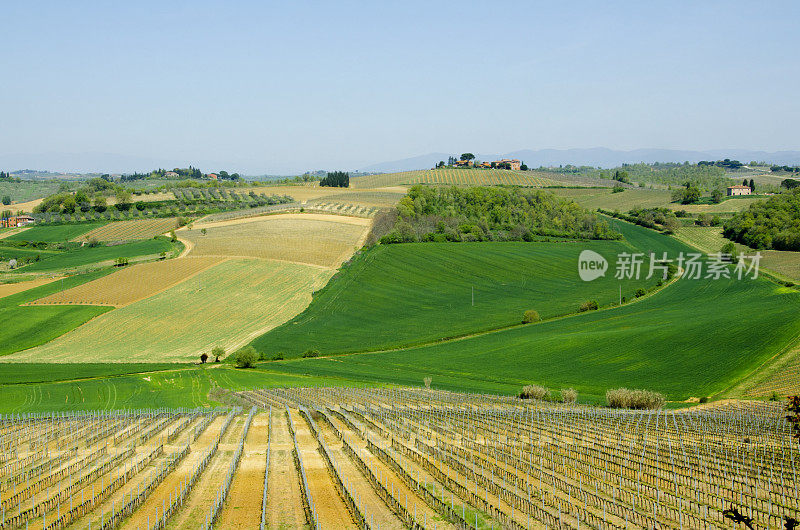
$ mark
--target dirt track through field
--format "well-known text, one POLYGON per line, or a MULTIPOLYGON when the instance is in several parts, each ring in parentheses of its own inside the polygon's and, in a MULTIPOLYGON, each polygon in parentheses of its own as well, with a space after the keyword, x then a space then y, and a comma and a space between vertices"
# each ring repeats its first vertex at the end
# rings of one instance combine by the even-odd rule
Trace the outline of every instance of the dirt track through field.
POLYGON ((299 474, 296 469, 292 455, 292 441, 284 411, 279 408, 273 408, 272 431, 269 477, 267 496, 267 526, 271 529, 290 529, 307 527, 303 508, 299 474))
MULTIPOLYGON (((191 451, 178 466, 148 497, 144 503, 127 519, 119 526, 123 530, 137 530, 148 527, 148 516, 151 525, 155 523, 156 517, 156 509, 161 515, 165 501, 169 502, 170 495, 174 494, 176 487, 181 482, 188 479, 196 466, 200 462, 224 423, 225 417, 217 417, 191 446, 191 451)), ((178 446, 169 448, 174 452, 178 446)), ((177 440, 182 442, 182 437, 177 440)))
POLYGON ((261 504, 263 492, 263 484, 266 465, 266 453, 268 438, 269 414, 259 414, 254 417, 244 444, 244 449, 224 506, 214 527, 222 529, 254 529, 259 528, 261 517, 261 504))
POLYGON ((357 528, 353 522, 348 509, 339 495, 333 480, 330 475, 326 464, 318 448, 318 443, 311 433, 308 425, 296 409, 291 411, 295 427, 298 446, 301 453, 309 487, 316 507, 318 520, 322 528, 357 528))

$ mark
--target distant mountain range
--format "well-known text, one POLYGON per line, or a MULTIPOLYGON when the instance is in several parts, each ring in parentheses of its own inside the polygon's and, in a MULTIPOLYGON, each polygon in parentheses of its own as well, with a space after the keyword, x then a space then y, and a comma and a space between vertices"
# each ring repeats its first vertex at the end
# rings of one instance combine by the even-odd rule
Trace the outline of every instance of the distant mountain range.
MULTIPOLYGON (((581 148, 560 150, 556 149, 523 150, 500 154, 475 154, 479 160, 494 160, 502 158, 514 158, 522 160, 530 167, 568 165, 601 167, 606 168, 619 166, 625 163, 681 162, 688 161, 693 163, 703 160, 721 160, 727 158, 741 161, 746 164, 751 161, 765 161, 769 163, 781 165, 800 165, 800 151, 781 151, 771 152, 739 149, 698 151, 662 149, 639 149, 627 151, 604 148, 581 148)), ((439 161, 447 161, 449 156, 459 156, 461 153, 432 153, 410 158, 375 164, 360 169, 365 172, 389 172, 406 171, 431 168, 439 161)))

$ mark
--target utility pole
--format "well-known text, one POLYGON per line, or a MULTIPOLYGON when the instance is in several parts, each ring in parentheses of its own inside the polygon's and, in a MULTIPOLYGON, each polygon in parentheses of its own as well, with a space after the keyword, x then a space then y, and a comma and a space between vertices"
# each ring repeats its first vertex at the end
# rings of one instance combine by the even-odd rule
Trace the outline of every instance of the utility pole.
POLYGON ((621 300, 622 296, 621 298, 621 282, 619 285, 619 304, 620 306, 622 302, 621 300))
POLYGON ((474 308, 474 286, 471 286, 472 300, 472 305, 474 308))

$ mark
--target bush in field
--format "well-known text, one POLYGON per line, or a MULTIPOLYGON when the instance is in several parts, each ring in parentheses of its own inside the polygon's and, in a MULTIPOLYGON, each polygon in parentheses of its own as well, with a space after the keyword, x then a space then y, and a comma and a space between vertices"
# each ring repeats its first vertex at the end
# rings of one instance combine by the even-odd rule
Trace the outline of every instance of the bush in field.
POLYGON ((528 310, 524 312, 522 323, 531 323, 540 321, 541 319, 537 311, 533 310, 528 310))
POLYGON ((312 349, 310 349, 305 351, 302 355, 303 358, 312 358, 317 357, 321 354, 318 350, 312 349))
POLYGON ((207 361, 209 356, 205 352, 201 354, 200 359, 202 364, 205 364, 207 361))
POLYGON ((432 379, 430 376, 426 376, 423 381, 426 389, 430 389, 431 381, 432 383, 432 379))
POLYGON ((251 346, 247 346, 237 351, 235 355, 235 363, 237 368, 252 368, 259 359, 259 356, 255 349, 251 346))
POLYGON ((599 303, 595 300, 591 300, 593 301, 587 301, 582 304, 579 308, 579 312, 584 312, 592 310, 597 310, 599 307, 599 303))
POLYGON ((664 396, 659 393, 651 391, 634 389, 620 388, 618 389, 609 389, 606 393, 607 405, 612 408, 641 409, 658 409, 664 406, 665 400, 664 396))
POLYGON ((639 288, 635 291, 635 295, 638 299, 646 294, 646 290, 643 288, 639 288))
POLYGON ((527 385, 523 387, 522 391, 519 396, 522 399, 531 399, 544 400, 549 399, 550 393, 549 389, 545 387, 537 385, 527 385))
POLYGON ((211 354, 215 359, 214 363, 220 362, 220 358, 224 356, 225 352, 224 348, 220 347, 221 346, 217 346, 212 349, 211 354))
POLYGON ((284 358, 284 354, 282 353, 277 353, 272 356, 271 360, 276 361, 285 359, 284 358))
POLYGON ((576 403, 578 394, 577 391, 572 388, 566 389, 561 389, 561 394, 562 402, 567 403, 576 403))

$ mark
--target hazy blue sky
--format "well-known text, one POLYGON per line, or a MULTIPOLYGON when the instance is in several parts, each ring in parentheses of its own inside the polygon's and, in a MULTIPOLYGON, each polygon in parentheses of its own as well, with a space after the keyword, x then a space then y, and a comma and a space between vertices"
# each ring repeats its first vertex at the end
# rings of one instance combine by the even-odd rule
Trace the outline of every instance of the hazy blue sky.
POLYGON ((183 162, 217 160, 251 172, 280 172, 319 168, 351 168, 435 151, 497 153, 529 148, 608 147, 618 149, 649 147, 696 149, 725 148, 800 149, 800 31, 800 2, 634 2, 433 2, 427 1, 287 2, 5 2, 0 19, 0 153, 116 153, 183 162))

